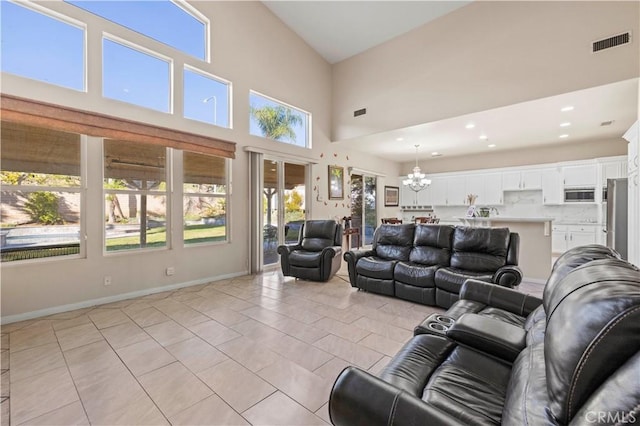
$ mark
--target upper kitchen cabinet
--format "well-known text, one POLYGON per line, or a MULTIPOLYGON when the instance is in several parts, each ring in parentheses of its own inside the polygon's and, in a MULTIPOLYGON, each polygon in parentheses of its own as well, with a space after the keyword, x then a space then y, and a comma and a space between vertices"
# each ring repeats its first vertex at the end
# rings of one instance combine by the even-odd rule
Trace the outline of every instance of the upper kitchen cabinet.
POLYGON ((447 206, 448 190, 448 177, 429 177, 432 181, 430 189, 431 191, 431 204, 435 206, 447 206))
POLYGON ((628 174, 627 171, 628 164, 627 163, 627 158, 623 156, 610 160, 604 161, 599 163, 600 171, 600 184, 602 187, 606 187, 608 179, 626 178, 628 174))
POLYGON ((462 206, 468 204, 467 199, 466 176, 450 176, 447 180, 447 206, 462 206))
POLYGON ((565 187, 582 188, 594 188, 596 185, 596 164, 587 164, 583 165, 563 166, 564 184, 565 187))
POLYGON ((532 169, 528 170, 514 171, 502 172, 502 183, 504 191, 511 190, 538 190, 542 188, 542 173, 540 169, 532 169))
POLYGON ((563 203, 563 194, 564 196, 562 181, 562 170, 558 167, 551 167, 542 170, 542 185, 543 205, 557 205, 563 203))

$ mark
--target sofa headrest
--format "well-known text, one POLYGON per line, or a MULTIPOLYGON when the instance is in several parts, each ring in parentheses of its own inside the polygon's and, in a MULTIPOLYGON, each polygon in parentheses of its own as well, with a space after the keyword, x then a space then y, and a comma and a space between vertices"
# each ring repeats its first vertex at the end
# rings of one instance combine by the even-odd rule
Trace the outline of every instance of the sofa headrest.
POLYGON ((303 228, 303 234, 301 244, 304 250, 311 251, 321 251, 326 247, 334 246, 337 223, 332 220, 311 220, 305 222, 303 228))
POLYGON ((547 311, 547 326, 544 343, 545 365, 551 413, 559 424, 567 424, 584 403, 602 383, 640 349, 640 271, 629 263, 616 259, 604 259, 590 262, 569 272, 555 289, 552 296, 553 302, 547 311))
POLYGON ((399 224, 395 225, 389 224, 383 224, 376 230, 376 234, 374 238, 373 248, 376 252, 377 256, 384 259, 408 260, 414 236, 415 224, 399 224))
POLYGON ((506 259, 509 246, 510 236, 509 228, 484 228, 456 227, 454 230, 452 247, 453 251, 450 262, 451 267, 477 272, 494 272, 498 269, 506 264, 506 259))
POLYGON ((565 252, 555 262, 550 275, 544 288, 543 297, 543 304, 546 311, 551 301, 551 294, 560 281, 570 272, 576 268, 594 260, 603 259, 616 259, 620 257, 617 251, 601 245, 594 244, 576 247, 565 252))
POLYGON ((415 229, 413 247, 411 251, 409 260, 412 262, 427 265, 437 265, 448 266, 450 261, 452 238, 454 227, 449 225, 418 224, 415 229))

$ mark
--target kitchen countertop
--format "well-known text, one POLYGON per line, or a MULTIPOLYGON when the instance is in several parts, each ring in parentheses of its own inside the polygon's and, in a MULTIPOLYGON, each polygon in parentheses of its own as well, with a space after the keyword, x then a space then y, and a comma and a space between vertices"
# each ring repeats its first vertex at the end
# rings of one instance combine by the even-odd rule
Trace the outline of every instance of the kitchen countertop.
POLYGON ((470 218, 466 217, 453 217, 461 221, 478 222, 541 222, 541 223, 554 221, 554 217, 520 217, 498 216, 492 216, 488 217, 474 217, 470 218))

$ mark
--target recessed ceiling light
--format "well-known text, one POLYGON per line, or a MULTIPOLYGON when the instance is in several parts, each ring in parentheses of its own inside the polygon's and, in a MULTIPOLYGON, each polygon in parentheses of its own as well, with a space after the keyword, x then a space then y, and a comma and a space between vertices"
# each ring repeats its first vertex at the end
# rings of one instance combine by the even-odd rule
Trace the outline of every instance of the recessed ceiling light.
POLYGON ((573 110, 575 108, 572 106, 566 106, 562 108, 561 107, 561 112, 565 112, 573 110))
POLYGON ((464 127, 467 129, 473 129, 475 126, 475 124, 473 123, 469 123, 464 127))
POLYGON ((559 136, 559 138, 564 139, 564 138, 568 138, 570 136, 567 134, 563 134, 559 136))
POLYGON ((488 148, 495 148, 496 146, 496 144, 490 144, 489 143, 488 148))
POLYGON ((430 154, 433 156, 437 156, 441 154, 439 152, 435 152, 435 151, 430 154))
POLYGON ((564 122, 560 124, 560 127, 567 127, 571 125, 571 123, 569 122, 564 122))
POLYGON ((487 136, 483 134, 484 135, 482 135, 478 138, 481 140, 487 140, 488 138, 488 136, 487 136))
POLYGON ((403 137, 400 137, 396 138, 396 141, 402 141, 405 139, 403 137))

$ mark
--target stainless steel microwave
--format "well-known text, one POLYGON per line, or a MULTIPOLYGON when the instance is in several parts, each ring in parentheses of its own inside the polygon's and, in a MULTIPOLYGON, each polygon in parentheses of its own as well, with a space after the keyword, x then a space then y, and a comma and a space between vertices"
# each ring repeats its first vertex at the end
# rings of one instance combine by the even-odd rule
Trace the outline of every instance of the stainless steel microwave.
POLYGON ((573 188, 569 189, 565 189, 564 194, 564 201, 568 203, 575 202, 595 202, 595 188, 573 188))

